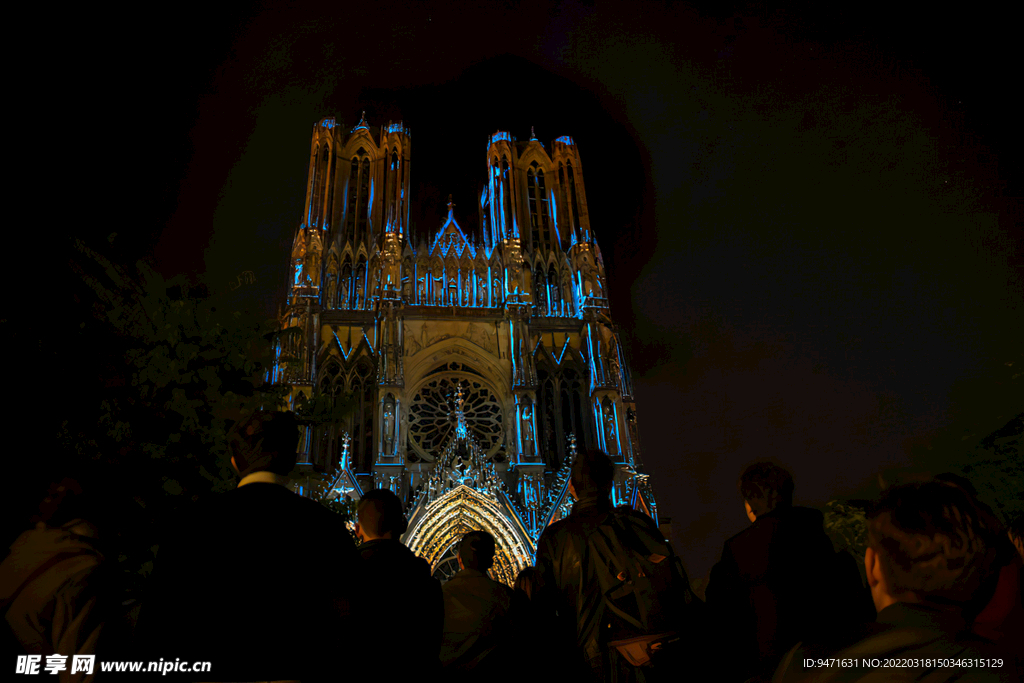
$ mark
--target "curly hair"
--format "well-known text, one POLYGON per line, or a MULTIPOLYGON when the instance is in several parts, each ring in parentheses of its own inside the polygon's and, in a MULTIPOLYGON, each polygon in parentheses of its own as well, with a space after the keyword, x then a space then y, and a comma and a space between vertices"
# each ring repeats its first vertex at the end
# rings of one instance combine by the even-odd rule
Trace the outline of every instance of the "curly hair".
POLYGON ((914 592, 922 596, 930 596, 966 603, 978 589, 996 557, 1000 531, 970 493, 958 485, 945 481, 932 480, 898 485, 886 489, 879 500, 868 511, 868 545, 879 555, 883 572, 894 593, 914 592))

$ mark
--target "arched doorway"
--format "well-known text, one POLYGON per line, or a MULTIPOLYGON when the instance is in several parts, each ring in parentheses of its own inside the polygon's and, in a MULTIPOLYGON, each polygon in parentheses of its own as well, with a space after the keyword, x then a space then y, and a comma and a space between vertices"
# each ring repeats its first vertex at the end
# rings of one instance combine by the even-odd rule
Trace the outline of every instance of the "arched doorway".
POLYGON ((459 542, 464 534, 476 530, 486 531, 495 538, 496 545, 495 562, 490 574, 496 580, 511 586, 520 570, 531 565, 535 550, 526 530, 522 528, 503 493, 494 498, 464 485, 460 485, 413 513, 409 529, 402 540, 416 554, 427 560, 434 575, 443 581, 449 578, 459 542))

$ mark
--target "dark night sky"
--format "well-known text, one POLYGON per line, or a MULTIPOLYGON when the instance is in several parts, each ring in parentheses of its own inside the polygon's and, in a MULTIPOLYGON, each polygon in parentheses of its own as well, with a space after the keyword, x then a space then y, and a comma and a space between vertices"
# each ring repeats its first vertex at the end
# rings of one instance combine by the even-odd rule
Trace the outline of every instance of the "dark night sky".
POLYGON ((869 495, 879 469, 929 464, 919 448, 959 425, 989 399, 977 388, 1022 352, 1024 261, 1020 215, 1020 137, 1014 92, 1019 73, 1013 17, 990 15, 923 16, 881 5, 834 9, 717 4, 711 9, 671 3, 526 4, 480 5, 358 3, 344 13, 323 16, 327 4, 243 7, 233 14, 139 15, 133 31, 94 15, 69 24, 57 111, 77 112, 79 149, 90 170, 68 191, 79 210, 70 232, 97 243, 117 231, 113 249, 125 261, 147 255, 165 275, 188 272, 221 289, 243 269, 256 273, 256 285, 238 290, 239 305, 272 313, 283 296, 289 246, 301 214, 312 123, 329 114, 350 128, 364 108, 372 126, 401 119, 412 129, 414 224, 421 232, 437 227, 450 192, 462 226, 475 230, 486 135, 502 128, 524 139, 533 125, 544 143, 567 133, 579 144, 591 214, 608 270, 613 312, 632 360, 646 466, 653 473, 662 513, 673 517, 676 544, 694 577, 704 576, 727 538, 747 524, 733 484, 742 466, 762 457, 773 457, 794 470, 798 503, 821 505, 835 497, 869 495))

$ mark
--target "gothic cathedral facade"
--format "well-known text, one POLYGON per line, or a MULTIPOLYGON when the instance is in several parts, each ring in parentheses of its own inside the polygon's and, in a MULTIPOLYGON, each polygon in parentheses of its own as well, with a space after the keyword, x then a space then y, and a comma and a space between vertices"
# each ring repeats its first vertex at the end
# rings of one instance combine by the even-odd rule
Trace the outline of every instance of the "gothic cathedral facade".
POLYGON ((487 529, 498 541, 494 575, 510 585, 519 569, 532 564, 535 544, 545 526, 566 514, 572 502, 568 487, 569 466, 577 448, 604 449, 619 466, 613 494, 616 504, 629 504, 658 519, 649 477, 643 473, 631 378, 609 310, 603 259, 591 227, 580 155, 571 137, 559 137, 547 146, 533 137, 522 142, 504 131, 488 137, 485 180, 477 206, 479 231, 464 232, 449 197, 447 218, 418 235, 409 228, 411 132, 400 123, 372 129, 363 118, 349 131, 327 117, 313 128, 305 208, 292 245, 287 300, 282 309, 282 328, 293 328, 274 370, 275 380, 291 383, 293 403, 318 395, 351 396, 355 407, 343 424, 307 431, 300 459, 319 472, 333 472, 332 494, 358 498, 368 488, 389 488, 406 501, 410 527, 402 541, 427 560, 441 579, 454 572, 456 542, 468 529, 487 529))

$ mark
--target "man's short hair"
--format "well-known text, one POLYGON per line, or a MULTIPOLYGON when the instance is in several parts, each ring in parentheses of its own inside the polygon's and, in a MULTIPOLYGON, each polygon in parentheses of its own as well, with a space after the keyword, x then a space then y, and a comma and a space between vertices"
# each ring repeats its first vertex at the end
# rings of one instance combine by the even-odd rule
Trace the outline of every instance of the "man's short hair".
POLYGON ((458 553, 461 558, 465 567, 475 569, 482 572, 490 569, 493 564, 495 552, 495 538, 486 531, 479 530, 469 532, 463 536, 459 546, 458 553))
POLYGON ((738 488, 743 500, 749 503, 755 514, 762 515, 777 507, 788 507, 792 505, 794 486, 791 474, 783 468, 770 462, 757 462, 746 468, 741 475, 738 482, 738 488))
POLYGON ((605 453, 599 450, 585 450, 577 454, 571 468, 571 483, 579 496, 598 496, 610 493, 614 481, 615 467, 610 457, 605 453))
POLYGON ((909 592, 964 603, 970 600, 987 574, 996 555, 995 535, 1000 532, 992 527, 992 518, 979 508, 973 496, 958 485, 944 481, 933 480, 899 485, 887 488, 867 512, 868 545, 878 554, 884 575, 893 595, 909 592))
POLYGON ((285 476, 296 466, 299 435, 299 424, 296 415, 289 411, 271 411, 259 410, 232 427, 229 436, 229 449, 241 476, 260 471, 266 471, 285 476))
POLYGON ((364 494, 360 499, 357 505, 357 516, 359 525, 370 535, 374 537, 382 537, 390 531, 393 539, 397 539, 407 530, 407 522, 401 501, 397 495, 387 489, 372 489, 364 494))

